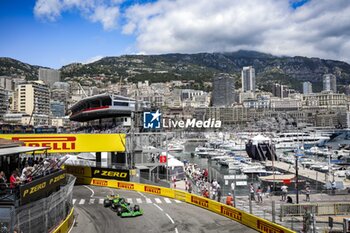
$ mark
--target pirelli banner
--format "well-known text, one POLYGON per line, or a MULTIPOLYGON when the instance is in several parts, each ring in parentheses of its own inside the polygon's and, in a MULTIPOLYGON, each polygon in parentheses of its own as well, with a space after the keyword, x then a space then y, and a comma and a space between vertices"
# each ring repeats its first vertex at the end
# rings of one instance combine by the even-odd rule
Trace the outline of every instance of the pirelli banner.
POLYGON ((46 147, 50 147, 47 153, 68 153, 91 152, 125 152, 125 134, 0 134, 0 138, 12 140, 24 141, 25 146, 46 147))
POLYGON ((53 192, 57 190, 61 184, 63 184, 65 180, 65 175, 66 175, 64 171, 59 171, 51 174, 37 179, 29 183, 20 186, 20 201, 21 205, 40 199, 45 197, 49 195, 53 192))

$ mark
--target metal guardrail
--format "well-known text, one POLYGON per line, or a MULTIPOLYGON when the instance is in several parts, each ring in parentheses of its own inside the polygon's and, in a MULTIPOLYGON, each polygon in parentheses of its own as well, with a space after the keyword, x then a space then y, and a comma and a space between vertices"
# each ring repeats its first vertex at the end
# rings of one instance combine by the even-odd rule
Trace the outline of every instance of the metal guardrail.
POLYGON ((316 215, 320 216, 325 215, 346 215, 350 214, 350 202, 339 202, 335 203, 322 203, 294 204, 287 204, 281 205, 280 212, 280 218, 292 216, 303 216, 306 212, 310 212, 315 214, 316 215))

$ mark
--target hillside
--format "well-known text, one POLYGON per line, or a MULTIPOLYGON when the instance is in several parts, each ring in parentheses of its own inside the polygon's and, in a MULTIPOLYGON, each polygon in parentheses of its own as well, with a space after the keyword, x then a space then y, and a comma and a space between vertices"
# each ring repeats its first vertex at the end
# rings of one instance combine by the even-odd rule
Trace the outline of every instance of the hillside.
POLYGON ((1 57, 0 58, 0 76, 21 76, 26 77, 27 80, 33 80, 37 79, 38 75, 38 72, 39 68, 45 68, 43 67, 28 64, 11 58, 1 57))
MULTIPOLYGON (((313 83, 314 91, 319 91, 322 87, 322 75, 326 73, 332 73, 336 75, 339 86, 350 84, 350 65, 345 62, 303 57, 298 56, 294 57, 280 57, 268 54, 251 51, 238 51, 230 53, 215 53, 181 54, 147 55, 128 55, 116 57, 106 57, 93 63, 85 64, 76 63, 65 66, 61 68, 63 80, 73 80, 77 77, 84 77, 93 81, 93 77, 101 76, 105 82, 110 81, 114 83, 122 79, 135 82, 145 80, 152 82, 162 82, 172 80, 194 80, 200 87, 204 81, 210 81, 215 73, 225 72, 233 74, 236 78, 236 85, 240 85, 240 72, 243 66, 248 66, 252 65, 255 68, 257 76, 257 85, 266 89, 269 83, 277 82, 290 85, 297 90, 301 90, 303 81, 309 81, 313 83)), ((0 58, 0 75, 13 72, 22 74, 32 78, 39 67, 18 62, 17 65, 14 59, 0 58)))

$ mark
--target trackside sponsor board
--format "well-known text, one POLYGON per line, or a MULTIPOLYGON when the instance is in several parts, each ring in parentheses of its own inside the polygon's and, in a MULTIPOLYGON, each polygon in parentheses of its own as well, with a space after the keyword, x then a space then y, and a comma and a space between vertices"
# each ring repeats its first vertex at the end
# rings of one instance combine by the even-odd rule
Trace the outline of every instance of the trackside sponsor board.
POLYGON ((127 183, 123 182, 118 182, 117 187, 123 189, 134 190, 135 188, 134 189, 134 184, 127 183))
POLYGON ((92 177, 94 178, 98 178, 113 179, 115 180, 130 181, 129 170, 113 169, 102 168, 98 168, 92 167, 91 169, 92 177))
POLYGON ((221 213, 226 216, 233 219, 238 221, 241 222, 242 220, 242 213, 240 211, 232 209, 233 208, 227 207, 222 205, 220 209, 220 213, 221 213))
POLYGON ((76 166, 65 165, 65 170, 66 168, 67 173, 71 174, 77 177, 83 177, 81 176, 87 177, 91 177, 91 169, 90 167, 76 166))
POLYGON ((209 206, 209 201, 203 198, 198 197, 194 196, 191 196, 191 202, 202 207, 208 208, 209 206))
POLYGON ((108 181, 104 180, 92 180, 92 184, 94 185, 101 186, 108 186, 108 181))
POLYGON ((257 222, 257 228, 260 232, 267 233, 284 233, 284 231, 278 227, 268 222, 263 221, 258 219, 257 222))
POLYGON ((20 186, 20 199, 21 205, 40 199, 47 196, 52 192, 56 191, 56 190, 65 180, 65 175, 64 171, 59 171, 49 175, 39 178, 29 183, 20 186))
POLYGON ((154 187, 150 186, 146 186, 145 184, 144 189, 144 191, 149 193, 156 194, 161 194, 161 188, 154 187))
POLYGON ((12 140, 24 141, 25 146, 46 147, 50 147, 47 153, 63 153, 94 152, 125 152, 125 134, 1 134, 0 138, 12 140))

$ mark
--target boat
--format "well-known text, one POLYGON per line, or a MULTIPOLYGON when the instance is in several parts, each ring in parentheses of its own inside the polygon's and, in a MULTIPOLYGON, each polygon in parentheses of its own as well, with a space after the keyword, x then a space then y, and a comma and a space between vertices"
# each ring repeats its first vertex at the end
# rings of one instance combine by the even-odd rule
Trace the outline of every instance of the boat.
POLYGON ((168 147, 167 148, 169 152, 182 152, 184 150, 184 146, 180 144, 168 144, 168 147))
POLYGON ((293 149, 297 148, 302 144, 305 149, 307 149, 317 145, 318 146, 322 146, 331 139, 329 138, 331 137, 322 135, 316 133, 300 132, 287 132, 285 133, 278 133, 273 135, 272 140, 273 144, 274 144, 276 149, 293 149))
POLYGON ((243 166, 244 165, 240 162, 242 161, 235 160, 228 163, 228 169, 231 170, 241 170, 243 166))
POLYGON ((250 163, 252 164, 243 165, 241 169, 241 172, 245 174, 257 174, 266 173, 266 169, 265 166, 264 166, 259 163, 250 163))

